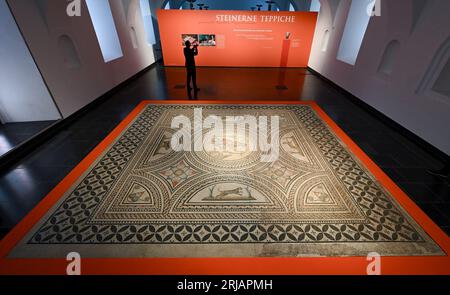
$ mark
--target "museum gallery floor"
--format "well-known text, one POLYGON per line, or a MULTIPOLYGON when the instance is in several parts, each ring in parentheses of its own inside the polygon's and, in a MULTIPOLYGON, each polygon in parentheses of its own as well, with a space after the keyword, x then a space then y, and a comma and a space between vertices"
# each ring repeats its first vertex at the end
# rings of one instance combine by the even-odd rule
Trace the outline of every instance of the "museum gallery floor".
POLYGON ((388 274, 434 274, 450 273, 449 239, 332 121, 315 103, 244 103, 211 102, 199 103, 146 101, 142 103, 98 146, 1 242, 1 273, 31 274, 36 273, 63 274, 66 268, 66 255, 71 252, 81 253, 83 273, 202 274, 346 274, 365 274, 368 253, 375 252, 382 256, 382 272, 388 274), (195 108, 202 108, 204 116, 280 116, 280 154, 275 162, 261 162, 259 151, 223 152, 201 150, 176 152, 171 149, 170 141, 175 130, 171 128, 172 119, 180 114, 192 119, 195 108))

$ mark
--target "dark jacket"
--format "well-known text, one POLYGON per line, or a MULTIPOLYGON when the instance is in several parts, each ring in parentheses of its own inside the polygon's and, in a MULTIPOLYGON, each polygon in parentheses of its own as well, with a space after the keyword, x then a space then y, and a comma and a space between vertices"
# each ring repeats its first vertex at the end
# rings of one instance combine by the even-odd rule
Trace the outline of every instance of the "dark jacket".
POLYGON ((184 50, 184 54, 186 61, 185 65, 186 67, 191 68, 196 66, 195 61, 195 56, 199 55, 198 54, 198 50, 197 47, 191 48, 193 49, 185 47, 184 50))

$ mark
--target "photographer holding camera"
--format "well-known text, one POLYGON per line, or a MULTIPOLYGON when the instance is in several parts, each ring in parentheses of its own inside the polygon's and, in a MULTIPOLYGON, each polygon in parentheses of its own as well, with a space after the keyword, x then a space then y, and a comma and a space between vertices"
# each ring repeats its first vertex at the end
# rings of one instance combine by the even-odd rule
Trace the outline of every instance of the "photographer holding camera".
POLYGON ((194 91, 197 91, 201 90, 197 87, 196 78, 196 69, 195 58, 198 54, 198 44, 196 40, 192 45, 192 49, 191 47, 191 43, 188 39, 185 43, 184 54, 186 62, 185 64, 187 72, 187 88, 189 92, 192 89, 190 84, 192 79, 193 87, 194 91))

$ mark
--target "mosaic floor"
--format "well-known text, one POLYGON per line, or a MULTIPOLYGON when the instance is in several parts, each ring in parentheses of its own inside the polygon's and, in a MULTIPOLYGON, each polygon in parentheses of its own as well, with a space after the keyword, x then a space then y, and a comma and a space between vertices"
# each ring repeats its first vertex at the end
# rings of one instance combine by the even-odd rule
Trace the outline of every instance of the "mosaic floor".
MULTIPOLYGON (((309 105, 150 105, 146 107, 98 158, 8 255, 13 258, 63 257, 72 250, 81 253, 83 257, 187 257, 334 256, 366 256, 370 251, 393 256, 415 256, 444 255, 443 251, 408 214, 359 161, 309 105), (261 152, 246 150, 239 152, 216 152, 198 151, 176 152, 171 149, 170 141, 175 130, 171 128, 172 119, 180 114, 192 118, 195 106, 203 108, 203 116, 214 115, 223 117, 231 115, 280 116, 280 156, 275 162, 261 162, 261 152)), ((226 140, 239 140, 228 134, 226 140)))

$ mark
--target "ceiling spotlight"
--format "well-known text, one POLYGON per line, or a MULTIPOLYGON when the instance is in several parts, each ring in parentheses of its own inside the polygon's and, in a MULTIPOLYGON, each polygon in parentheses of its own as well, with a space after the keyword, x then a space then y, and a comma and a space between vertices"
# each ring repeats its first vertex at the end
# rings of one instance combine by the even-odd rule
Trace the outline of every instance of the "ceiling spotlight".
POLYGON ((272 4, 276 4, 275 3, 274 1, 266 1, 266 2, 268 5, 268 11, 271 11, 272 9, 272 4))
POLYGON ((195 10, 194 3, 198 0, 188 0, 186 1, 190 3, 190 8, 191 10, 195 10))

